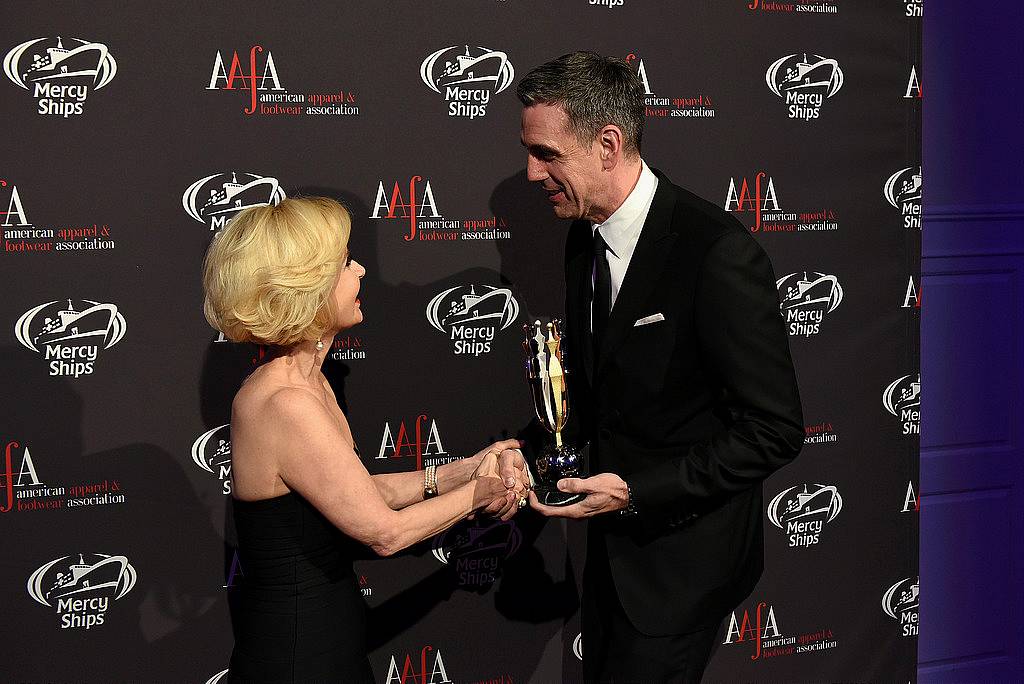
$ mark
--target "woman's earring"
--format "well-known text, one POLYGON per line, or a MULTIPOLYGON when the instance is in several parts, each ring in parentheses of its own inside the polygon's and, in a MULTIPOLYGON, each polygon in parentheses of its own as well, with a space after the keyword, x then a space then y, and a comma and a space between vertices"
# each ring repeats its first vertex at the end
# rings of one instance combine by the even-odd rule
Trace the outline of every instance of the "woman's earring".
POLYGON ((324 346, 322 339, 318 339, 315 347, 318 352, 323 350, 324 346))

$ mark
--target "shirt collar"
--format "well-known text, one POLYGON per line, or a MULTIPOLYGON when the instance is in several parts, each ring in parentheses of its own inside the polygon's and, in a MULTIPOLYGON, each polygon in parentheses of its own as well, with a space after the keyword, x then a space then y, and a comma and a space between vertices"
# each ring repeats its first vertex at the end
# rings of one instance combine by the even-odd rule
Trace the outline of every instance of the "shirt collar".
POLYGON ((592 224, 593 230, 600 230, 602 236, 612 253, 621 258, 633 249, 645 222, 641 220, 647 212, 658 184, 657 178, 642 159, 642 166, 639 178, 634 188, 620 206, 602 224, 592 224))

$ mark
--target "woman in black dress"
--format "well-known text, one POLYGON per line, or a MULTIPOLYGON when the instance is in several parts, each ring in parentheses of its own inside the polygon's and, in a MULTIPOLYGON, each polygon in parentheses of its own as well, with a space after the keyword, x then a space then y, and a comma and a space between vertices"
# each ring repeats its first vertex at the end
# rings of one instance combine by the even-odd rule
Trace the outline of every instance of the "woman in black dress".
POLYGON ((373 682, 365 648, 366 611, 353 571, 346 536, 386 556, 432 536, 474 513, 487 512, 508 519, 524 504, 529 477, 515 440, 498 441, 469 458, 423 471, 371 476, 361 462, 348 422, 320 368, 335 334, 363 320, 357 293, 365 270, 349 253, 350 217, 341 204, 326 198, 284 199, 279 205, 244 209, 213 240, 204 263, 205 312, 210 323, 233 341, 267 344, 274 352, 248 377, 234 399, 231 415, 233 504, 245 582, 233 611, 235 644, 230 663, 229 682, 373 682))

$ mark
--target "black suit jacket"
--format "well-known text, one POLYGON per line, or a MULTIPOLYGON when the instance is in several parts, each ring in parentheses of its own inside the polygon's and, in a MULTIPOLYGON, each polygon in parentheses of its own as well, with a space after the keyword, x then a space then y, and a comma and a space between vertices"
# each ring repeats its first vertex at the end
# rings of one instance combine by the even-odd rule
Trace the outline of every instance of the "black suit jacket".
POLYGON ((588 221, 573 222, 566 242, 566 348, 574 419, 570 417, 569 438, 590 443, 590 473, 616 472, 630 484, 639 515, 629 518, 610 513, 590 519, 590 534, 603 534, 613 581, 624 610, 639 631, 652 635, 678 634, 717 623, 752 591, 763 569, 762 480, 795 457, 803 444, 804 431, 799 396, 770 260, 744 227, 726 211, 676 186, 657 170, 659 185, 610 317, 604 344, 590 364, 582 344, 590 344, 591 228, 588 221), (636 327, 638 319, 659 313, 665 320, 636 327))

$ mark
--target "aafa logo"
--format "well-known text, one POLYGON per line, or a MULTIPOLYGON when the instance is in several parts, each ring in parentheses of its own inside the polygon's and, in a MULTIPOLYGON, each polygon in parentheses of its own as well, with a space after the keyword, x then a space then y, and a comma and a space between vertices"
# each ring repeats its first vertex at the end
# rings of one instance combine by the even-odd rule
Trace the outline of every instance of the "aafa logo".
POLYGON ((244 209, 255 206, 277 205, 287 196, 276 178, 248 173, 230 172, 209 175, 194 182, 183 192, 182 205, 188 215, 198 222, 209 225, 209 230, 214 231, 224 227, 238 213, 244 209))
POLYGON ((920 512, 920 502, 912 480, 908 482, 907 488, 901 512, 920 512))
POLYGON ((232 470, 230 431, 230 424, 225 424, 204 432, 192 445, 191 454, 194 463, 203 470, 217 476, 221 483, 222 494, 229 495, 232 490, 231 468, 232 470))
POLYGON ((922 90, 920 81, 916 69, 916 65, 912 65, 908 79, 906 90, 904 94, 904 99, 922 99, 922 90))
POLYGON ((822 529, 838 516, 842 508, 842 498, 834 485, 805 484, 784 489, 772 499, 767 509, 768 518, 773 525, 786 533, 789 548, 812 546, 819 543, 822 529))
POLYGON ((256 110, 258 91, 283 91, 272 54, 268 49, 260 70, 259 61, 264 49, 261 45, 255 45, 250 48, 247 62, 249 70, 247 74, 237 51, 233 51, 230 67, 226 68, 221 52, 217 51, 207 90, 224 90, 228 91, 239 90, 249 91, 250 106, 244 112, 251 116, 256 110))
POLYGON ((917 636, 919 632, 919 577, 911 577, 899 581, 888 588, 883 595, 881 603, 883 612, 888 616, 898 621, 901 626, 901 635, 905 637, 917 636))
POLYGON ((922 179, 921 166, 916 167, 908 167, 895 172, 887 180, 884 185, 883 194, 888 203, 895 208, 900 210, 904 219, 904 228, 915 228, 920 229, 922 224, 922 179))
POLYGON ((637 76, 644 88, 645 117, 650 119, 676 117, 697 118, 713 118, 715 114, 711 98, 702 93, 687 97, 680 96, 674 97, 660 97, 653 92, 644 59, 636 53, 629 53, 624 59, 631 66, 635 65, 637 76))
POLYGON ((920 434, 920 398, 921 390, 920 373, 902 376, 889 384, 883 393, 882 403, 886 410, 902 422, 902 435, 920 434))
POLYGON ((3 64, 5 74, 14 83, 25 90, 29 90, 37 101, 37 113, 41 115, 58 115, 65 118, 82 113, 84 103, 91 89, 98 90, 110 83, 117 71, 117 64, 106 45, 77 38, 63 39, 59 36, 55 38, 40 38, 27 41, 15 47, 6 54, 3 64))
POLYGON ((778 199, 772 177, 762 170, 754 174, 754 182, 749 184, 747 178, 743 177, 738 189, 735 178, 731 177, 724 206, 724 210, 739 213, 753 213, 755 221, 750 228, 751 232, 758 232, 762 230, 763 213, 766 209, 770 212, 782 212, 778 199), (752 184, 753 192, 749 189, 752 184))
POLYGON ((399 421, 397 430, 393 430, 390 422, 385 422, 380 448, 376 459, 415 458, 415 470, 418 471, 429 465, 442 465, 457 459, 448 454, 443 446, 436 421, 425 414, 420 414, 414 419, 412 429, 408 429, 405 420, 399 421))
POLYGON ((499 94, 510 86, 514 78, 515 71, 506 53, 481 46, 471 47, 465 44, 464 49, 459 46, 445 47, 431 54, 422 62, 420 69, 421 80, 428 88, 443 96, 448 103, 448 115, 472 119, 484 116, 492 94, 499 94))
POLYGON ((29 595, 41 605, 54 608, 59 616, 62 629, 79 628, 89 629, 103 624, 111 601, 119 600, 132 590, 137 580, 137 573, 124 555, 91 554, 77 553, 48 562, 32 573, 26 584, 29 595))
POLYGON ((72 299, 52 301, 33 308, 22 315, 15 324, 15 336, 22 345, 35 352, 42 354, 49 363, 49 375, 54 376, 78 377, 92 374, 101 348, 105 350, 114 346, 123 338, 126 330, 126 322, 114 304, 88 300, 77 300, 77 308, 72 299))
POLYGON ((403 187, 396 180, 390 193, 386 191, 383 181, 379 181, 373 212, 369 217, 375 219, 400 219, 408 221, 408 232, 402 237, 405 242, 416 240, 419 221, 424 218, 443 219, 437 208, 430 182, 419 175, 412 175, 408 182, 408 194, 403 197, 403 187), (424 182, 422 193, 418 192, 417 184, 424 182), (421 198, 417 204, 417 197, 421 198))
POLYGON ((499 239, 511 238, 507 218, 492 215, 475 218, 446 218, 439 212, 430 180, 420 175, 414 175, 406 182, 394 181, 389 192, 383 181, 379 181, 371 218, 381 220, 397 220, 407 224, 408 228, 402 237, 403 242, 499 239), (407 194, 402 194, 407 186, 407 194))
POLYGON ((781 58, 770 65, 766 73, 766 82, 771 92, 782 98, 786 104, 789 118, 803 120, 817 119, 824 100, 833 97, 841 88, 844 80, 843 73, 836 60, 812 54, 805 53, 801 57, 794 53, 781 58))
POLYGON ((452 681, 447 673, 440 649, 435 651, 434 646, 426 645, 420 651, 418 658, 414 660, 414 654, 406 654, 401 668, 399 668, 396 657, 392 654, 385 684, 451 684, 452 681), (428 667, 430 654, 434 657, 432 664, 428 667))
POLYGON ((822 628, 817 631, 790 636, 783 636, 779 629, 773 605, 760 601, 752 615, 748 610, 744 609, 742 619, 738 618, 736 610, 731 615, 726 632, 726 638, 723 644, 750 642, 753 647, 753 652, 750 657, 751 661, 763 660, 783 656, 827 650, 838 646, 831 628, 822 628))
POLYGON ((110 227, 105 224, 82 224, 78 223, 54 229, 34 225, 29 221, 18 186, 0 177, 0 216, 4 217, 0 225, 3 241, 3 252, 39 252, 97 250, 113 249, 115 244, 111 237, 110 227), (10 192, 5 194, 9 186, 10 192), (1 210, 6 205, 6 211, 1 210))
POLYGON ((432 552, 435 558, 455 570, 458 586, 486 587, 492 585, 500 574, 502 562, 516 553, 522 542, 522 534, 513 521, 478 521, 457 525, 436 536, 433 541, 432 552))
POLYGON ((805 271, 801 273, 792 273, 781 278, 776 282, 780 297, 780 311, 786 323, 790 335, 810 337, 819 333, 822 322, 826 316, 837 309, 843 298, 843 290, 836 277, 825 273, 805 271))
POLYGON ((518 318, 519 306, 509 289, 483 285, 454 286, 443 291, 430 300, 426 309, 426 317, 431 326, 448 336, 453 341, 453 354, 478 356, 490 352, 497 332, 507 328, 518 318))
POLYGON ((908 282, 901 308, 911 308, 920 309, 921 305, 920 292, 920 286, 916 284, 912 275, 908 277, 908 282))
POLYGON ((754 652, 751 656, 751 660, 758 660, 761 656, 764 649, 785 643, 786 637, 782 636, 779 630, 773 606, 762 601, 757 604, 752 620, 749 610, 744 609, 741 620, 737 616, 736 610, 732 612, 723 645, 738 643, 750 642, 754 648, 754 652))
MULTIPOLYGON (((33 226, 28 219, 18 191, 17 186, 12 183, 10 186, 10 190, 7 196, 6 211, 0 211, 5 218, 0 226, 7 228, 12 226, 27 227, 33 226), (16 220, 16 224, 11 222, 16 220)), ((9 184, 6 180, 0 179, 0 188, 7 188, 9 184)))
POLYGON ((3 490, 5 503, 0 505, 0 513, 10 512, 14 508, 15 488, 23 488, 27 484, 37 487, 44 485, 40 480, 28 446, 24 447, 22 451, 20 464, 16 472, 14 468, 15 450, 22 448, 21 442, 11 440, 4 447, 4 469, 0 474, 0 486, 3 490))
POLYGON ((824 208, 807 211, 782 210, 773 177, 765 171, 761 170, 752 175, 752 181, 744 175, 738 184, 734 176, 730 178, 726 199, 723 206, 725 210, 753 218, 753 224, 747 226, 751 232, 782 233, 838 230, 839 226, 835 210, 824 208))

